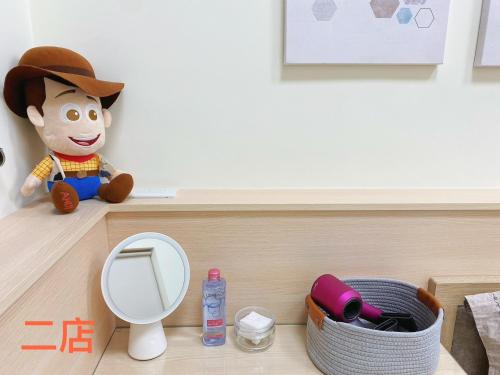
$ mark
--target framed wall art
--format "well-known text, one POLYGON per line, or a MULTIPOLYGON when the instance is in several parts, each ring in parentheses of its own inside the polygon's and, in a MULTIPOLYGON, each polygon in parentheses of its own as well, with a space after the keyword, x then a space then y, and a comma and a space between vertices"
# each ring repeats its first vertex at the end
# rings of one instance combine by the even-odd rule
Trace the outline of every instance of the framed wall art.
POLYGON ((285 64, 439 64, 443 62, 450 0, 286 0, 285 64))
POLYGON ((500 0, 483 0, 481 19, 475 59, 475 66, 479 67, 496 66, 500 66, 500 0))

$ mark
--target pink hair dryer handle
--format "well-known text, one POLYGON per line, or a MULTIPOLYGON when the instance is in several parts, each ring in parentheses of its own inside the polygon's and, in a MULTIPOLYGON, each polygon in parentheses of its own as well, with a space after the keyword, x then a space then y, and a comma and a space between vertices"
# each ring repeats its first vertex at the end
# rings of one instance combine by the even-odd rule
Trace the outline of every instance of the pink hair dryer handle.
POLYGON ((363 302, 361 310, 361 317, 367 320, 372 321, 378 321, 383 313, 383 311, 375 307, 364 302, 363 302))

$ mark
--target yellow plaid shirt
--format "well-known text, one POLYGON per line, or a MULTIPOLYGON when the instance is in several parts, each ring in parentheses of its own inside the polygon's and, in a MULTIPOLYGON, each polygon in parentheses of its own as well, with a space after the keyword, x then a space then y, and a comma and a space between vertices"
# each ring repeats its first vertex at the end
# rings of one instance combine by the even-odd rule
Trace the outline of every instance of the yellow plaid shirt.
MULTIPOLYGON (((84 162, 76 162, 72 161, 59 157, 60 162, 62 167, 65 172, 92 171, 98 171, 100 167, 101 157, 96 153, 93 158, 84 162)), ((51 173, 53 169, 55 163, 50 156, 46 156, 35 168, 32 172, 32 174, 39 179, 42 180, 46 179, 51 173)))

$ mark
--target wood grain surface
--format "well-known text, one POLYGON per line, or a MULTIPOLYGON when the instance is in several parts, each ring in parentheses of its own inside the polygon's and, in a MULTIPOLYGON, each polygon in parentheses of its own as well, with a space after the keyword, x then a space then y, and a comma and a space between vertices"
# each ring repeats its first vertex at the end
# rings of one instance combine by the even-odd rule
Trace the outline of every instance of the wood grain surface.
MULTIPOLYGON (((462 275, 458 276, 434 276, 429 282, 429 291, 434 294, 441 303, 445 312, 445 316, 442 329, 441 343, 450 351, 452 345, 454 328, 456 319, 457 307, 464 304, 464 296, 497 291, 500 291, 500 275, 493 276, 483 275, 477 275, 467 276, 462 275)), ((500 271, 499 256, 495 258, 484 258, 498 266, 500 271)))
POLYGON ((445 272, 451 275, 471 275, 480 272, 492 274, 499 272, 498 263, 490 260, 500 255, 500 212, 431 211, 336 212, 295 211, 291 212, 184 212, 110 213, 108 219, 109 245, 110 249, 126 237, 139 232, 152 231, 166 234, 177 240, 187 253, 191 268, 191 282, 185 299, 177 311, 165 320, 167 325, 188 326, 201 325, 201 283, 210 267, 220 267, 228 282, 228 320, 232 323, 235 311, 243 307, 256 304, 273 310, 280 324, 301 324, 305 322, 304 299, 316 277, 324 273, 332 273, 340 277, 386 277, 404 280, 426 288, 430 276, 445 272))
MULTIPOLYGON (((104 219, 102 219, 79 241, 10 308, 0 318, 0 329, 2 340, 0 347, 0 374, 90 374, 96 366, 113 332, 115 324, 114 317, 105 304, 100 289, 100 275, 103 264, 108 254, 106 227, 104 219), (64 320, 75 320, 76 316, 83 320, 95 320, 94 327, 84 326, 83 329, 93 329, 94 333, 83 337, 92 337, 93 344, 92 353, 68 353, 68 343, 63 353, 60 349, 63 331, 62 326, 64 320), (21 351, 21 345, 43 345, 56 345, 57 349, 53 351, 21 351), (53 321, 53 327, 24 326, 24 321, 53 321)), ((76 337, 76 331, 68 331, 68 337, 76 337)))
MULTIPOLYGON (((95 372, 96 375, 112 375, 116 374, 125 375, 161 375, 165 374, 188 375, 253 375, 257 374, 268 375, 321 375, 309 359, 305 349, 305 326, 283 325, 277 327, 275 341, 269 350, 261 353, 246 353, 236 347, 231 327, 228 328, 228 340, 224 346, 216 347, 204 347, 200 341, 200 328, 187 327, 166 329, 168 344, 167 352, 155 359, 143 362, 133 360, 127 355, 128 329, 124 328, 117 329, 95 372)), ((465 373, 444 348, 442 348, 440 358, 440 365, 435 375, 466 375, 465 373)))

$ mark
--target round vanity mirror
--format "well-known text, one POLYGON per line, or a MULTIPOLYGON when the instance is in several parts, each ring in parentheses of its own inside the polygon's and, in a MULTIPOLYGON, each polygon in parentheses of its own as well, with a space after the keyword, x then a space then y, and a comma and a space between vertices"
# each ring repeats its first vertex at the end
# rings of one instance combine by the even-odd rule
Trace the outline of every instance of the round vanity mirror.
POLYGON ((129 354, 133 359, 145 360, 154 358, 162 354, 166 349, 167 343, 161 320, 171 314, 179 305, 185 296, 189 283, 190 271, 187 257, 181 246, 174 239, 159 233, 140 233, 126 239, 116 246, 106 260, 101 277, 101 288, 106 303, 113 313, 120 318, 131 323, 129 338, 129 354))

